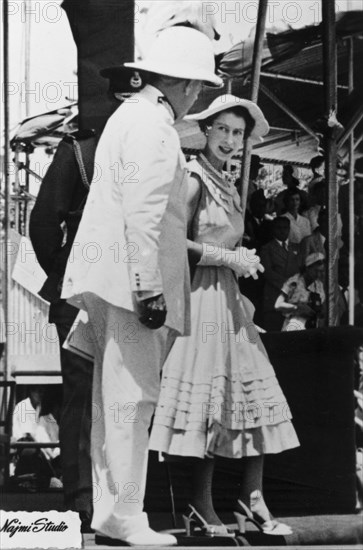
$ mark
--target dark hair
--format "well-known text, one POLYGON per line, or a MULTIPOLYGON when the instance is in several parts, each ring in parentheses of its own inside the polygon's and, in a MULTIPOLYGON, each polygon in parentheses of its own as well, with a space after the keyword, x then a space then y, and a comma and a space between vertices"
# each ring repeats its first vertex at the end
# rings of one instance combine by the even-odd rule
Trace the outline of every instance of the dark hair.
POLYGON ((289 226, 291 225, 289 218, 288 218, 285 216, 278 216, 272 220, 272 227, 275 227, 277 224, 282 222, 289 226))
POLYGON ((314 156, 310 161, 310 166, 313 171, 324 163, 325 159, 323 156, 314 156))
POLYGON ((249 112, 248 109, 242 106, 236 106, 219 112, 211 116, 206 119, 199 121, 199 124, 202 131, 205 132, 206 128, 212 125, 215 120, 222 114, 227 113, 231 113, 238 117, 245 119, 246 126, 244 136, 244 138, 248 138, 250 135, 255 125, 255 121, 249 112))
POLYGON ((292 165, 290 164, 286 164, 284 165, 283 166, 283 174, 288 174, 292 176, 294 172, 294 169, 292 165))
POLYGON ((253 208, 263 202, 267 205, 267 198, 265 197, 263 189, 258 189, 251 194, 250 199, 250 208, 254 209, 253 208))
POLYGON ((318 215, 317 220, 318 225, 320 226, 322 222, 323 219, 328 217, 328 212, 326 208, 321 208, 318 215))
POLYGON ((302 198, 299 188, 295 188, 293 189, 287 189, 283 199, 284 204, 287 209, 289 201, 292 196, 299 195, 300 199, 301 202, 302 198))
POLYGON ((319 181, 316 183, 315 183, 310 192, 312 194, 314 194, 321 191, 326 189, 326 183, 324 178, 323 180, 319 181))

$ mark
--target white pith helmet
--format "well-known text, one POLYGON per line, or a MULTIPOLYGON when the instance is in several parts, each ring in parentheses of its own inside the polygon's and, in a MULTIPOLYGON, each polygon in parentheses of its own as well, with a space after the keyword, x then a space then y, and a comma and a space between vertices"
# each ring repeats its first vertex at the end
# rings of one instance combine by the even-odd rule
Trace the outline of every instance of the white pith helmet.
POLYGON ((194 80, 200 80, 212 86, 217 87, 223 86, 223 80, 215 74, 215 63, 212 42, 201 32, 191 28, 180 26, 168 28, 162 31, 153 42, 147 55, 144 59, 140 61, 124 63, 125 66, 171 77, 194 80))

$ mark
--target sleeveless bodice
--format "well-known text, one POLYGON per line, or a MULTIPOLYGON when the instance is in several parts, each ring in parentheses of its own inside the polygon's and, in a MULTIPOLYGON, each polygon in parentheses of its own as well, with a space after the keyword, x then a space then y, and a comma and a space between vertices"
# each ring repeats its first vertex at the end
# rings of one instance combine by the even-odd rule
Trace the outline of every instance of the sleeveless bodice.
POLYGON ((188 163, 188 171, 192 174, 196 174, 200 179, 202 183, 200 201, 193 221, 191 239, 196 242, 201 242, 214 244, 221 246, 222 244, 228 248, 234 248, 243 235, 244 225, 240 203, 240 198, 234 185, 228 178, 226 174, 223 180, 217 173, 213 173, 213 168, 208 166, 204 161, 202 155, 197 159, 193 160, 188 163))

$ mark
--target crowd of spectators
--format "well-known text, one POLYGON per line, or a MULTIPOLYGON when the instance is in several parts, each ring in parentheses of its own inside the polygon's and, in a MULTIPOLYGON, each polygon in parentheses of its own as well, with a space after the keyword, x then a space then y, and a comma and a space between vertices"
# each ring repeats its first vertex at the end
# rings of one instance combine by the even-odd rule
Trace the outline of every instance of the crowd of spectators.
MULTIPOLYGON (((255 304, 255 323, 266 331, 291 330, 324 325, 326 304, 325 295, 325 263, 327 252, 328 216, 326 207, 327 189, 325 178, 325 159, 321 155, 312 158, 310 164, 311 176, 309 181, 300 180, 294 167, 288 164, 283 166, 281 179, 284 187, 273 196, 258 184, 258 172, 264 169, 258 156, 253 155, 253 172, 250 183, 245 220, 244 246, 255 249, 260 256, 265 272, 257 281, 250 279, 240 280, 241 291, 255 304), (299 304, 295 295, 304 296, 299 304), (296 322, 296 316, 301 320, 296 322)), ((339 287, 337 299, 341 324, 347 321, 347 291, 349 284, 349 189, 347 171, 341 166, 337 166, 338 196, 339 211, 338 218, 338 277, 339 287)), ((357 308, 361 307, 363 299, 363 284, 360 275, 363 265, 363 156, 355 161, 354 201, 355 247, 355 283, 357 308)))

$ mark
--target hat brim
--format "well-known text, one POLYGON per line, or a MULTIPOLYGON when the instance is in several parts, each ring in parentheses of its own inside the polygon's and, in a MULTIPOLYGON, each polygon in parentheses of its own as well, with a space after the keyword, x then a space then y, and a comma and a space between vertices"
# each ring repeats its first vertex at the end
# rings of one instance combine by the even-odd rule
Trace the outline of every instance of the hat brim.
POLYGON ((233 98, 211 108, 210 107, 198 113, 186 116, 185 119, 192 120, 201 121, 231 108, 240 106, 246 108, 255 122, 255 125, 251 132, 251 137, 259 138, 265 136, 269 131, 269 125, 260 108, 253 101, 233 97, 233 98))
MULTIPOLYGON (((193 120, 187 120, 187 116, 182 119, 176 122, 175 127, 178 133, 182 149, 189 150, 199 151, 204 149, 207 143, 207 139, 205 133, 201 129, 197 121, 193 120)), ((263 138, 256 138, 252 136, 252 143, 263 141, 263 138)))
POLYGON ((224 84, 222 79, 213 73, 201 70, 195 71, 187 64, 176 64, 171 65, 158 63, 157 65, 149 61, 145 60, 143 61, 123 63, 125 67, 129 67, 140 70, 177 78, 203 81, 211 87, 221 88, 224 84))

